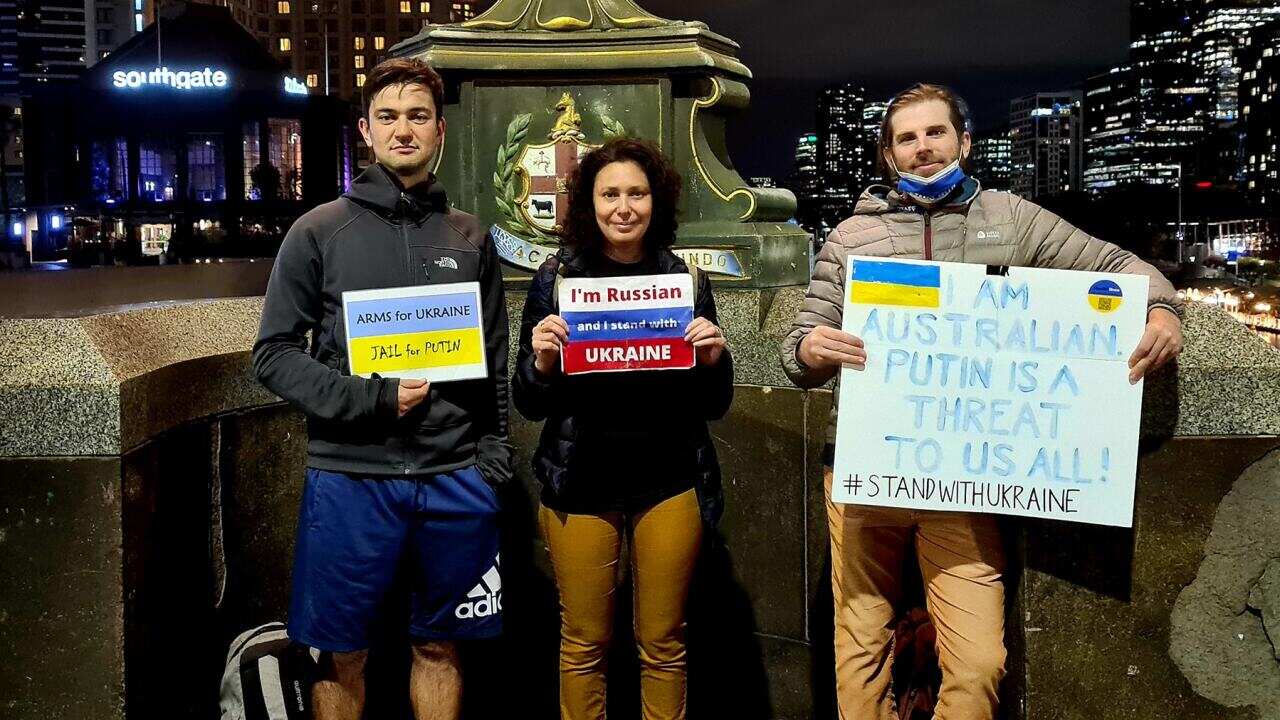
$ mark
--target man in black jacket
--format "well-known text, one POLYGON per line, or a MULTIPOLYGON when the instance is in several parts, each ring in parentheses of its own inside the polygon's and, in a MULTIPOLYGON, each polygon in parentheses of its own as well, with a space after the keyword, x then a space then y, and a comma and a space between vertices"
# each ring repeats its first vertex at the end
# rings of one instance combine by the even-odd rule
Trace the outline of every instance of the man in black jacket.
POLYGON ((414 561, 411 631, 414 649, 410 689, 418 720, 457 718, 461 684, 455 640, 491 637, 501 632, 501 581, 498 568, 497 497, 492 485, 509 478, 511 461, 507 435, 507 374, 508 332, 501 273, 494 245, 476 218, 452 209, 429 167, 444 138, 443 82, 429 66, 417 60, 395 59, 373 68, 365 86, 365 113, 359 128, 377 160, 342 198, 313 209, 294 224, 283 243, 270 280, 253 361, 260 382, 307 414, 309 436, 306 481, 299 522, 288 630, 293 640, 324 651, 323 676, 313 688, 315 715, 320 720, 357 720, 362 712, 369 627, 406 552, 414 561), (341 296, 347 291, 461 282, 479 281, 488 378, 433 385, 420 380, 352 376, 347 355, 341 296))

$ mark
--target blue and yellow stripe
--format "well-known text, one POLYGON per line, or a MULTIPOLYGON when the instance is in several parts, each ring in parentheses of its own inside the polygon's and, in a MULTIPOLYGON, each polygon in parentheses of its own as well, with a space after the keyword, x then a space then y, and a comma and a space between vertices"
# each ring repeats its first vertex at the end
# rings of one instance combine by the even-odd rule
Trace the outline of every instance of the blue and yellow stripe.
POLYGON ((924 265, 885 261, 860 261, 855 261, 850 282, 850 302, 857 304, 868 304, 936 308, 940 306, 940 267, 935 265, 924 265))

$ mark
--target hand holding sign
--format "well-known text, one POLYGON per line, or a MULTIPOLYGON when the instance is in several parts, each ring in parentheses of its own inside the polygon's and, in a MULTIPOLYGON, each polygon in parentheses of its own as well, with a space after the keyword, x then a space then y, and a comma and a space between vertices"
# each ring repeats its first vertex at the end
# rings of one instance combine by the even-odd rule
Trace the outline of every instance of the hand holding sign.
POLYGON ((559 363, 562 344, 568 342, 569 329, 564 320, 558 315, 553 314, 548 316, 534 326, 532 334, 532 348, 535 354, 535 369, 541 374, 545 376, 551 375, 559 363))
POLYGON ((1157 307, 1150 311, 1142 339, 1129 360, 1130 373, 1129 378, 1130 383, 1134 384, 1178 355, 1182 348, 1181 322, 1176 314, 1166 309, 1157 307))
POLYGON ((404 379, 399 381, 398 396, 398 417, 402 417, 423 402, 429 393, 430 383, 421 380, 411 379, 404 379))
POLYGON ((824 326, 817 326, 801 340, 798 350, 799 360, 812 369, 834 369, 846 364, 857 370, 864 370, 867 357, 862 339, 841 330, 824 326))
POLYGON ((697 317, 687 327, 685 333, 685 340, 694 346, 698 364, 709 366, 715 365, 719 360, 726 345, 726 341, 720 328, 705 318, 697 317))

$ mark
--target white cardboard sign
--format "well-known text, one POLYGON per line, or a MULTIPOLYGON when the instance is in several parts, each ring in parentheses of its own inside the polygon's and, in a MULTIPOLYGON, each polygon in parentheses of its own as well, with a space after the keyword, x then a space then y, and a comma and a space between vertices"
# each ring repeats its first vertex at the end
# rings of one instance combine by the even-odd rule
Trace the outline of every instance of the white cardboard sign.
POLYGON ((1131 527, 1143 383, 1129 385, 1127 361, 1146 327, 1148 284, 1146 276, 1012 267, 1003 274, 988 266, 850 256, 846 280, 843 330, 864 339, 868 358, 865 370, 841 369, 837 438, 832 495, 836 502, 915 509, 997 513, 1131 527))

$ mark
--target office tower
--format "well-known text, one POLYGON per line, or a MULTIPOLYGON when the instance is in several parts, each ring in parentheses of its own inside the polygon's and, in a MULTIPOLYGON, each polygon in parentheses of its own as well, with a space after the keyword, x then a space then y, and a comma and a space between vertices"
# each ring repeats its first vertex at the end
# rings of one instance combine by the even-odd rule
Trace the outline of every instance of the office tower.
POLYGON ((863 110, 863 137, 869 148, 869 155, 866 166, 867 176, 864 184, 868 185, 876 182, 881 178, 879 152, 879 138, 881 129, 887 110, 887 102, 883 101, 867 100, 863 110))
POLYGON ((1238 118, 1238 90, 1240 70, 1236 54, 1252 45, 1254 31, 1268 23, 1280 19, 1280 3, 1235 2, 1211 4, 1195 22, 1192 28, 1191 58, 1198 71, 1197 83, 1210 89, 1213 95, 1212 116, 1218 123, 1232 123, 1238 118))
POLYGON ((1008 128, 1002 128, 973 137, 969 163, 969 174, 980 182, 983 189, 1010 192, 1013 187, 1013 169, 1012 152, 1013 144, 1008 128))
POLYGON ((357 102, 368 72, 397 43, 418 34, 424 25, 466 21, 475 17, 478 0, 200 0, 205 3, 229 7, 234 18, 246 28, 281 61, 291 74, 302 80, 312 93, 335 95, 357 102))
POLYGON ((1012 174, 1012 191, 1016 194, 1032 198, 1080 189, 1082 161, 1081 123, 1081 93, 1073 91, 1051 93, 1039 93, 1018 98, 1011 102, 1010 127, 1012 174))
POLYGON ((18 0, 16 7, 17 35, 17 59, 20 90, 27 93, 42 85, 75 82, 86 65, 86 35, 88 31, 86 20, 86 3, 67 0, 18 0))
POLYGON ((825 88, 819 96, 817 112, 818 140, 817 156, 820 187, 821 232, 826 233, 839 222, 850 215, 859 195, 875 178, 875 152, 878 121, 872 131, 867 126, 875 120, 876 103, 872 103, 869 116, 865 89, 855 84, 843 83, 825 88))
POLYGON ((1239 60, 1241 70, 1239 88, 1240 123, 1243 127, 1245 188, 1251 200, 1267 212, 1274 214, 1280 206, 1280 23, 1255 38, 1250 48, 1240 53, 1239 60))
POLYGON ((793 168, 782 185, 792 191, 797 199, 796 221, 803 227, 812 232, 817 232, 821 225, 818 209, 819 205, 820 185, 818 161, 818 151, 819 139, 817 133, 805 133, 798 138, 795 152, 793 168))

